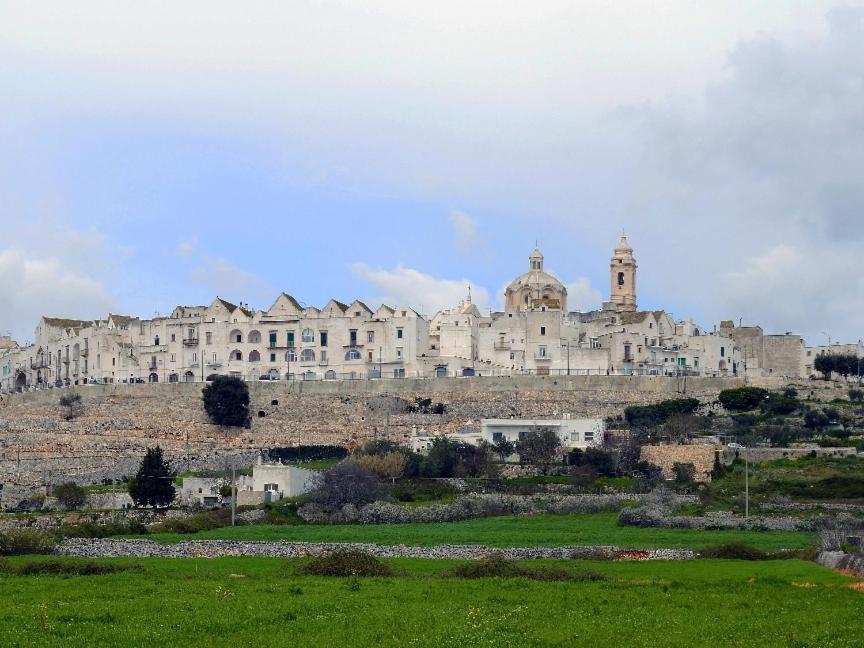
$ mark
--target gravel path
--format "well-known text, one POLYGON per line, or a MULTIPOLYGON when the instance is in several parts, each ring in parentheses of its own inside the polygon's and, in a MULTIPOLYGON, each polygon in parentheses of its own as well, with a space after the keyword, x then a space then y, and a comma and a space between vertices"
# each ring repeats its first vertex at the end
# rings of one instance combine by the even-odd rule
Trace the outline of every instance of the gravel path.
POLYGON ((351 543, 308 543, 265 541, 260 542, 223 540, 187 541, 174 544, 162 544, 148 540, 81 539, 67 539, 55 550, 58 555, 82 557, 153 557, 172 558, 277 557, 291 558, 322 554, 341 549, 360 549, 381 558, 403 557, 410 558, 478 560, 494 554, 513 559, 568 559, 629 560, 689 560, 696 557, 692 550, 672 549, 628 550, 610 546, 602 547, 569 546, 552 548, 537 547, 525 548, 492 548, 480 545, 448 545, 421 547, 351 543))

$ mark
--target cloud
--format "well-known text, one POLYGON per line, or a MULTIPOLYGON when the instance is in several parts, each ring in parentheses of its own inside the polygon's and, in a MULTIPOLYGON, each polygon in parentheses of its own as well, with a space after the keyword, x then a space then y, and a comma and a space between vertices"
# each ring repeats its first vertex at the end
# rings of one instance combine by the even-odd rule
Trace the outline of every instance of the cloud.
POLYGON ((225 258, 204 253, 199 255, 191 272, 191 278, 193 282, 207 287, 217 295, 246 303, 255 302, 263 303, 271 300, 276 293, 272 286, 257 275, 241 269, 225 258))
POLYGON ((490 296, 487 290, 468 279, 456 280, 438 278, 414 269, 399 266, 391 270, 371 267, 364 263, 354 263, 351 267, 352 274, 369 284, 377 291, 375 300, 392 305, 408 304, 428 316, 440 310, 457 306, 467 295, 468 287, 471 286, 472 300, 480 308, 488 308, 490 304, 490 296))
POLYGON ((601 292, 592 287, 590 280, 584 277, 580 277, 573 281, 566 284, 568 295, 568 311, 587 311, 599 309, 603 300, 603 296, 601 292))
POLYGON ((195 251, 195 246, 192 242, 184 241, 177 245, 176 250, 176 254, 182 258, 189 258, 195 251))
POLYGON ((103 318, 115 305, 115 301, 101 282, 72 269, 59 258, 50 256, 39 256, 16 249, 0 250, 0 302, 3 306, 0 322, 0 332, 10 331, 20 344, 32 340, 33 331, 41 315, 85 319, 103 318))
POLYGON ((476 247, 477 241, 477 225, 475 220, 465 212, 454 210, 450 212, 449 219, 454 229, 455 243, 456 250, 461 254, 468 254, 476 247))

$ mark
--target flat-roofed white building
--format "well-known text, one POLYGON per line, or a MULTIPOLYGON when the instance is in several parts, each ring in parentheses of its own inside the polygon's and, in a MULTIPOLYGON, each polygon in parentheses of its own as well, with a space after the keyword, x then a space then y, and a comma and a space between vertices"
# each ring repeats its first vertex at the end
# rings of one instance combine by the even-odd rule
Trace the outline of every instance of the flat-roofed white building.
POLYGON ((502 439, 515 443, 525 438, 529 432, 541 430, 547 428, 555 431, 561 442, 562 449, 568 450, 577 448, 600 447, 604 443, 605 429, 605 423, 603 419, 597 418, 573 418, 567 413, 558 418, 516 419, 482 419, 481 424, 481 437, 492 445, 502 439))

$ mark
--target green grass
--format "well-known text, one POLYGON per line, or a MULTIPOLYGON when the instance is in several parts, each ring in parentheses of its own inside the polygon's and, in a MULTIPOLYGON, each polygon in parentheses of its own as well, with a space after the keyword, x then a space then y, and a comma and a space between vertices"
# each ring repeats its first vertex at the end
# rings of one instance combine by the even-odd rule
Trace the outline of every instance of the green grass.
POLYGON ((444 523, 369 525, 309 525, 291 526, 261 525, 214 529, 192 535, 154 534, 148 537, 161 542, 175 542, 193 539, 275 540, 321 542, 359 542, 389 545, 400 544, 419 546, 446 544, 480 544, 497 547, 588 545, 613 545, 628 548, 699 548, 733 541, 746 543, 766 551, 812 547, 815 541, 814 534, 798 532, 699 531, 684 529, 649 529, 617 526, 617 513, 604 514, 531 516, 527 517, 499 517, 444 523))
POLYGON ((0 576, 0 646, 39 646, 73 648, 99 646, 248 646, 416 646, 421 647, 520 646, 766 646, 860 646, 862 627, 860 612, 864 594, 848 589, 851 580, 815 565, 794 560, 769 562, 705 561, 670 563, 592 563, 558 561, 555 567, 602 573, 607 580, 592 582, 535 582, 524 578, 467 580, 444 578, 442 573, 455 564, 449 561, 388 560, 401 575, 386 578, 348 579, 295 575, 300 560, 242 559, 109 561, 141 565, 141 570, 96 576, 0 576))

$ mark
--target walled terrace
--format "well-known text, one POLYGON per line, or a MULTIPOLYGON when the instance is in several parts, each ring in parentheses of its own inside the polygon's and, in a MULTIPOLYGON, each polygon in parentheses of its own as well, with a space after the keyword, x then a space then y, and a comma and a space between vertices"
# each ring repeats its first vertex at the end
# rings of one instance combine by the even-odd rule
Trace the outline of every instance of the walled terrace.
POLYGON ((469 378, 249 383, 253 418, 249 429, 221 428, 210 423, 203 412, 200 383, 128 385, 92 385, 73 388, 83 395, 84 413, 73 421, 64 420, 58 398, 69 390, 48 390, 5 396, 0 404, 0 482, 5 485, 3 504, 8 505, 16 489, 32 492, 34 487, 73 478, 83 484, 133 474, 147 447, 159 444, 179 468, 226 468, 234 462, 250 464, 261 449, 302 444, 357 444, 377 436, 402 441, 418 428, 433 433, 453 432, 491 417, 546 417, 570 412, 573 416, 600 417, 620 415, 627 405, 644 404, 687 395, 709 402, 715 400, 719 390, 740 385, 736 379, 713 378, 672 378, 656 376, 574 376, 552 377, 522 376, 469 378), (404 403, 424 397, 447 405, 444 415, 405 412, 404 403))

